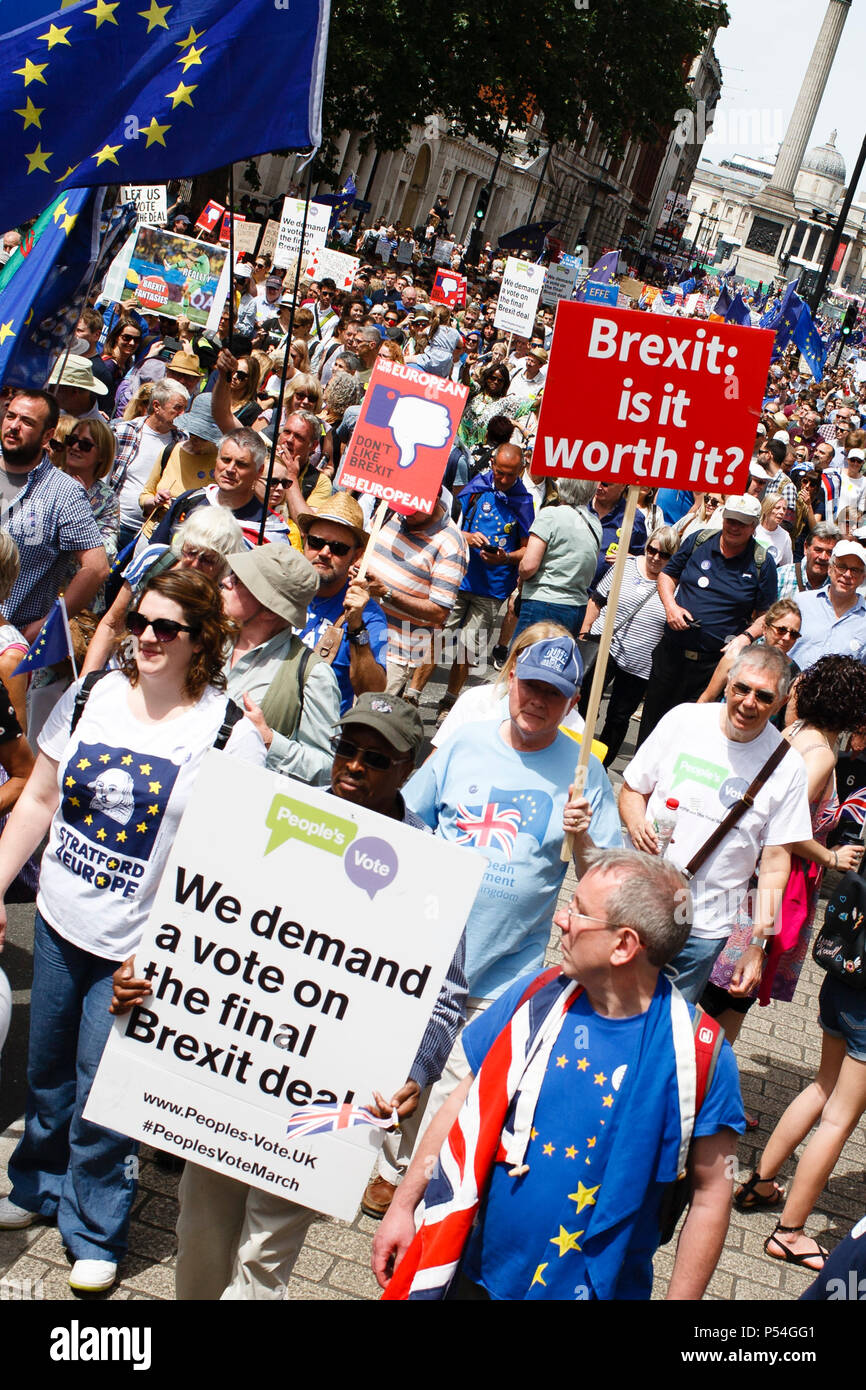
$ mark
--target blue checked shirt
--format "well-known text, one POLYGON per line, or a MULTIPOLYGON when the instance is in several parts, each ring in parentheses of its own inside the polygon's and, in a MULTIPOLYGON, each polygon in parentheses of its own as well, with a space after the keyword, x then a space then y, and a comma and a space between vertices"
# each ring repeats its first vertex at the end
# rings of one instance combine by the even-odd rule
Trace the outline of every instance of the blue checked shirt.
POLYGON ((95 522, 86 490, 76 481, 57 469, 46 452, 40 463, 30 472, 26 485, 0 517, 0 524, 18 544, 20 558, 20 573, 3 608, 7 620, 19 628, 46 615, 57 596, 68 573, 68 553, 103 548, 103 539, 95 522))

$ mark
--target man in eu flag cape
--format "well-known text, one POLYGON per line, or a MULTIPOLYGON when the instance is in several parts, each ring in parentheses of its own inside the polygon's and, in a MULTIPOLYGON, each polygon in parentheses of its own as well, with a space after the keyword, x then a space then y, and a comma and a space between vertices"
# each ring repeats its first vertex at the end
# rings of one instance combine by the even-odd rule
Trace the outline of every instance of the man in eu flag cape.
POLYGON ((650 1298, 653 1254, 660 1241, 671 1237, 680 1195, 691 1204, 679 1238, 667 1298, 700 1299, 722 1250, 729 1219, 731 1188, 728 1158, 745 1123, 734 1056, 715 1022, 694 1011, 660 971, 688 936, 688 891, 677 870, 663 859, 635 852, 611 851, 598 854, 581 877, 571 903, 553 918, 562 935, 562 965, 516 981, 463 1031, 463 1045, 470 1073, 434 1117, 373 1243, 373 1267, 387 1299, 601 1300, 650 1298), (413 1212, 423 1196, 424 1218, 416 1235, 413 1212), (676 1179, 686 1168, 690 1179, 680 1187, 676 1179))

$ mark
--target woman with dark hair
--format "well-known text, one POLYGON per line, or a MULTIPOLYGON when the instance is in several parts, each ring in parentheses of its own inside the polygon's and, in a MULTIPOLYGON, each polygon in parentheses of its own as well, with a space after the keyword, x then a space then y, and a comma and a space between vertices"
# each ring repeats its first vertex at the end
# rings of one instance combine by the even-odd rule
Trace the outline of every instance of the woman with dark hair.
POLYGON ((745 1015, 757 997, 764 1006, 772 999, 791 1002, 809 946, 823 871, 826 867, 844 872, 858 865, 863 848, 849 845, 829 850, 825 842, 838 816, 835 777, 839 738, 843 731, 860 729, 866 717, 866 667, 853 657, 830 655, 822 658, 797 677, 788 702, 788 724, 783 735, 805 762, 814 838, 792 845, 791 871, 776 924, 776 933, 765 956, 759 993, 746 996, 739 986, 741 958, 750 947, 752 923, 747 913, 738 921, 714 967, 701 1006, 722 1023, 732 1045, 738 1036, 745 1015))
POLYGON ((102 359, 111 377, 109 392, 104 402, 106 413, 112 415, 114 408, 115 398, 118 386, 131 367, 142 341, 142 333, 140 327, 132 319, 121 318, 108 334, 105 351, 102 355, 102 359))
POLYGON ((529 413, 531 402, 509 394, 510 375, 504 363, 492 362, 481 371, 478 384, 468 401, 459 427, 459 439, 470 450, 484 442, 488 424, 493 415, 502 415, 509 419, 513 427, 516 419, 529 413))
MULTIPOLYGON (((126 618, 132 645, 117 669, 97 678, 92 687, 78 683, 64 694, 42 729, 36 766, 0 840, 0 889, 4 895, 21 866, 47 833, 37 899, 25 1131, 8 1165, 13 1191, 0 1201, 0 1229, 23 1229, 39 1218, 56 1218, 60 1233, 75 1262, 70 1277, 71 1288, 90 1293, 110 1288, 123 1255, 136 1184, 128 1160, 135 1147, 128 1138, 83 1119, 83 1112, 108 1033, 113 971, 134 952, 203 757, 213 746, 263 766, 266 751, 257 731, 225 693, 224 665, 237 629, 224 615, 217 586, 196 571, 171 570, 150 580, 126 618)), ((0 899, 0 936, 5 928, 6 910, 0 899)))
POLYGON ((243 427, 252 427, 262 412, 257 400, 261 369, 255 354, 248 357, 240 357, 232 373, 230 385, 232 412, 243 427))

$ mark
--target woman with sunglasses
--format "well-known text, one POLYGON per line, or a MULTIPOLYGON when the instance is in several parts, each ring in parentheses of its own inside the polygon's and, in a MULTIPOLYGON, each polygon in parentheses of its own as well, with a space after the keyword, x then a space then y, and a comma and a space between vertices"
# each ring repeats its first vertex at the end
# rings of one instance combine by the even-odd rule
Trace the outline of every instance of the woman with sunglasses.
MULTIPOLYGON (((98 418, 78 420, 70 416, 63 416, 54 431, 50 446, 55 464, 64 472, 77 479, 86 490, 96 524, 101 534, 109 564, 113 563, 117 553, 120 518, 118 493, 107 482, 115 457, 115 437, 111 430, 98 418)), ((104 592, 100 591, 90 605, 92 611, 101 612, 104 608, 104 592)))
POLYGON ((107 368, 111 378, 108 395, 105 400, 105 409, 109 415, 113 413, 117 388, 131 367, 142 341, 142 331, 132 319, 121 318, 108 335, 106 342, 106 350, 102 355, 102 360, 107 368))
MULTIPOLYGON (((21 865, 47 833, 37 904, 28 1071, 29 1093, 24 1134, 9 1163, 12 1193, 0 1202, 0 1228, 19 1229, 56 1216, 60 1235, 75 1262, 69 1279, 72 1289, 92 1293, 111 1287, 123 1255, 136 1183, 130 1172, 131 1140, 82 1118, 90 1088, 109 1030, 113 970, 134 953, 203 756, 214 746, 262 766, 266 752, 257 731, 226 696, 223 666, 236 629, 224 616, 217 587, 200 574, 169 572, 149 581, 126 622, 132 645, 117 671, 108 672, 76 706, 79 685, 66 692, 42 730, 36 767, 0 841, 0 889, 4 894, 21 865)), ((0 903, 0 928, 5 928, 5 909, 0 903)))
POLYGON ((478 383, 468 401, 459 428, 459 438, 469 451, 484 443, 488 424, 493 415, 502 415, 509 419, 513 426, 516 419, 528 415, 532 406, 529 400, 519 401, 515 395, 509 394, 510 376, 506 364, 495 361, 482 370, 478 383))
POLYGON ((251 427, 262 412, 257 400, 260 375, 259 363, 254 356, 239 358, 231 376, 230 389, 232 412, 242 427, 251 427))
MULTIPOLYGON (((799 608, 792 598, 779 599, 770 606, 765 615, 765 633, 755 644, 776 647, 788 657, 801 632, 801 617, 799 608)), ((697 703, 714 702, 722 698, 728 675, 736 658, 735 654, 723 654, 705 689, 697 699, 697 703)), ((780 728, 784 727, 785 707, 773 721, 780 728)), ((796 675, 799 669, 794 663, 791 675, 796 675)))

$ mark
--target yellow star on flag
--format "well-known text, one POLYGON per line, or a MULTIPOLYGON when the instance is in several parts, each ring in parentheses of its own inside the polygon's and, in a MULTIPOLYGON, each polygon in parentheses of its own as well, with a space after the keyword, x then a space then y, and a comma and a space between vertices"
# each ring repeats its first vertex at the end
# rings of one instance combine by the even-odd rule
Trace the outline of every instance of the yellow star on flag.
POLYGON ((599 1191, 600 1184, 592 1187, 587 1187, 579 1180, 577 1192, 568 1195, 568 1199, 576 1202, 576 1210, 578 1214, 586 1206, 595 1205, 595 1194, 599 1191))
POLYGON ((566 1149, 566 1154, 567 1158, 572 1159, 576 1158, 578 1151, 576 1147, 572 1145, 566 1149))
POLYGON ((93 156, 96 159, 97 167, 106 162, 113 162, 116 166, 118 163, 116 156, 117 151, 121 148, 120 144, 113 146, 106 144, 93 156))
POLYGON ((584 1057, 580 1059, 577 1063, 577 1069, 581 1071, 586 1071, 588 1068, 588 1059, 584 1057))
POLYGON ((594 1084, 599 1085, 604 1085, 607 1079, 607 1078, 603 1072, 600 1072, 594 1075, 594 1084))
POLYGON ((198 39, 202 37, 206 31, 202 31, 196 32, 191 24, 187 38, 177 42, 175 46, 185 48, 196 43, 198 39))
POLYGON ((67 214, 68 210, 67 201, 64 196, 58 204, 53 213, 53 219, 57 224, 67 214))
POLYGON ((555 1151, 555 1148, 551 1142, 547 1142, 543 1147, 542 1153, 547 1156, 552 1156, 555 1151))
POLYGON ((613 1094, 609 1094, 604 1096, 602 1101, 603 1107, 608 1108, 612 1107, 613 1103, 613 1094))
POLYGON ((106 838, 106 831, 101 828, 97 832, 97 838, 103 842, 106 838))
POLYGON ((99 756, 99 763, 107 763, 110 761, 111 755, 108 753, 99 756))
POLYGON ((66 36, 70 32, 71 26, 60 28, 51 23, 49 27, 49 31, 42 35, 38 36, 39 41, 46 41, 49 51, 55 46, 60 45, 71 46, 66 36))
POLYGON ((587 1147, 591 1148, 595 1147, 597 1141, 595 1136, 587 1139, 587 1147))
POLYGON ((67 776, 64 783, 65 787, 71 787, 75 785, 75 779, 71 776, 67 776))
POLYGON ((199 48, 193 46, 177 61, 182 67, 185 74, 191 65, 201 65, 202 61, 202 56, 206 49, 206 45, 199 48))
POLYGON ((84 819, 84 823, 87 825, 91 825, 93 822, 93 816, 89 813, 84 819))
POLYGON ((116 834, 116 840, 120 843, 124 843, 127 838, 126 832, 123 829, 116 834))
POLYGON ((155 0, 151 0, 149 10, 137 12, 139 16, 148 21, 148 27, 146 32, 149 34, 155 27, 161 27, 167 30, 168 26, 165 17, 173 7, 172 5, 159 6, 155 0))
POLYGON ((542 1276, 547 1267, 549 1262, 545 1262, 538 1265, 530 1285, 531 1288, 536 1284, 547 1287, 546 1283, 542 1276))
POLYGON ((579 1237, 584 1233, 582 1229, 573 1233, 568 1233, 564 1227, 560 1224, 558 1237, 551 1238, 549 1243, 556 1245, 559 1250, 559 1258, 561 1258, 570 1250, 580 1251, 581 1248, 578 1242, 579 1237))
POLYGON ((567 1064, 567 1056, 563 1054, 556 1059, 556 1063, 557 1067, 565 1067, 567 1064))
POLYGON ((530 1139, 534 1141, 538 1136, 538 1132, 533 1125, 530 1132, 530 1139))
POLYGON ((146 149, 152 144, 157 143, 165 147, 165 142, 164 135, 172 127, 168 124, 160 125, 154 115, 147 127, 141 127, 141 133, 147 137, 146 149))
POLYGON ((159 810, 158 804, 153 805, 149 805, 147 809, 150 815, 157 815, 159 810))
POLYGON ((69 804, 76 807, 80 807, 80 800, 76 797, 69 797, 69 804))
POLYGON ((123 766, 127 766, 131 764, 133 760, 132 754, 126 754, 121 759, 121 763, 123 766))
POLYGON ((104 22, 110 22, 117 26, 118 22, 114 15, 114 11, 119 7, 119 0, 115 0, 115 3, 105 3, 105 0, 97 0, 96 6, 83 12, 94 16, 96 21, 96 28, 99 29, 104 22))
POLYGON ((153 782, 149 782, 149 790, 154 794, 158 795, 161 790, 161 784, 158 780, 153 782))
POLYGON ((90 761, 86 757, 82 757, 77 764, 77 767, 82 770, 88 769, 91 765, 90 761))
POLYGON ((145 776, 149 776, 152 770, 152 765, 149 763, 139 765, 141 774, 145 776))
POLYGON ((67 171, 54 181, 57 183, 63 183, 79 166, 79 164, 68 166, 67 171))
POLYGON ((47 63, 39 64, 32 63, 30 59, 26 59, 24 67, 21 69, 14 70, 15 75, 21 75, 24 79, 25 88, 34 80, 46 85, 47 84, 43 74, 48 65, 47 63))
POLYGON ((24 131, 32 125, 41 129, 41 125, 40 118, 46 108, 36 108, 32 100, 28 97, 26 103, 25 108, 15 110, 15 114, 20 115, 24 121, 24 131))
POLYGON ((186 85, 180 81, 175 90, 164 95, 172 100, 172 109, 175 109, 179 104, 184 103, 192 107, 193 103, 191 99, 191 95, 197 88, 197 84, 186 85))
POLYGON ((136 825, 136 831, 139 833, 146 833, 147 829, 147 825, 146 822, 141 822, 136 825))
POLYGON ((8 336, 14 336, 13 320, 8 321, 0 324, 0 344, 1 346, 8 336))
POLYGON ((62 221, 63 230, 66 235, 69 234, 74 226, 77 219, 77 214, 72 214, 64 217, 62 221))

